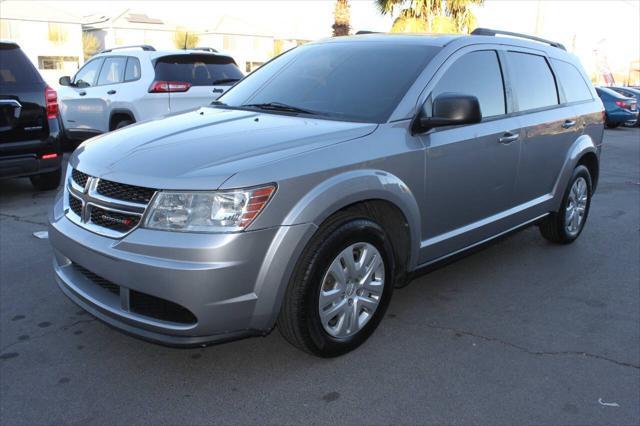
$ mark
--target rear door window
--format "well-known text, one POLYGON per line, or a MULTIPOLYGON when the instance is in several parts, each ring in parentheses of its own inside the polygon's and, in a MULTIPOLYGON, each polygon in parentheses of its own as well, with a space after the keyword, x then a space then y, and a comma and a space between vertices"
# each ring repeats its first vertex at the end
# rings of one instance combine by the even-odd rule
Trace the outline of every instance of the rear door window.
POLYGON ((96 82, 99 71, 104 60, 103 58, 99 58, 89 62, 78 71, 74 78, 73 84, 80 87, 85 87, 94 86, 96 82))
POLYGON ((184 82, 189 83, 193 86, 230 85, 243 78, 243 74, 232 59, 228 57, 212 55, 206 55, 188 54, 186 55, 172 55, 159 58, 156 62, 155 68, 157 81, 167 81, 184 82))
POLYGON ((128 57, 125 72, 124 81, 127 82, 137 80, 141 77, 140 63, 138 59, 134 57, 128 57))
POLYGON ((543 56, 518 52, 507 52, 508 63, 509 67, 509 75, 513 86, 513 90, 517 99, 518 111, 524 111, 553 106, 558 104, 558 95, 555 80, 550 68, 546 60, 543 56))
POLYGON ((29 84, 41 82, 41 78, 35 68, 23 52, 17 46, 10 44, 0 44, 0 85, 16 85, 29 84))
POLYGON ((559 60, 552 59, 553 66, 560 84, 561 85, 567 102, 575 102, 589 100, 593 100, 589 87, 576 67, 569 63, 559 60))
POLYGON ((501 69, 496 51, 476 51, 467 54, 456 60, 452 66, 447 69, 444 75, 437 84, 432 93, 431 100, 443 93, 456 93, 478 97, 483 118, 505 114, 505 96, 501 69))
POLYGON ((99 78, 98 79, 98 85, 106 85, 119 83, 123 82, 125 70, 127 59, 126 57, 109 57, 105 59, 104 64, 101 69, 99 78))

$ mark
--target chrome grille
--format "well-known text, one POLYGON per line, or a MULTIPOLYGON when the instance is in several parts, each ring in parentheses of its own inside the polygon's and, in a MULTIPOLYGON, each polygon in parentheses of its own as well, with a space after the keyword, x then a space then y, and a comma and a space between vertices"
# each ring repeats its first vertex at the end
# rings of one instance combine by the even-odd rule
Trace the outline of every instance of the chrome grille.
POLYGON ((125 201, 148 204, 156 190, 148 188, 119 183, 101 179, 97 186, 97 192, 103 196, 125 201))
POLYGON ((67 217, 75 223, 95 233, 114 238, 120 238, 135 229, 140 223, 147 206, 155 193, 153 189, 103 180, 86 174, 74 169, 66 185, 67 196, 66 201, 67 217))
POLYGON ((81 187, 84 188, 89 177, 88 175, 76 169, 73 169, 72 173, 72 177, 73 181, 81 187))

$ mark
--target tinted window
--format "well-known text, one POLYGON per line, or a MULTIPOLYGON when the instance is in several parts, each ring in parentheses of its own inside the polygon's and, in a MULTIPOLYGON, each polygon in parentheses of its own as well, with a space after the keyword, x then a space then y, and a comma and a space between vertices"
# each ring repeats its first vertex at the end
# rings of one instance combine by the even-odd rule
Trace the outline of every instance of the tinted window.
POLYGON ((243 78, 243 74, 232 59, 227 57, 211 55, 199 55, 191 54, 189 55, 176 55, 163 57, 157 60, 155 68, 156 74, 156 80, 163 81, 170 81, 187 82, 194 86, 226 85, 230 85, 243 78))
POLYGON ((100 74, 98 81, 98 85, 105 85, 117 83, 121 83, 124 78, 124 74, 127 58, 123 57, 109 57, 105 59, 104 64, 101 69, 100 74))
POLYGON ((124 81, 131 81, 139 79, 141 75, 140 64, 139 59, 132 57, 128 57, 127 61, 124 81))
POLYGON ((427 63, 440 48, 431 46, 376 43, 344 43, 309 44, 292 50, 258 69, 219 99, 232 106, 278 102, 312 111, 320 116, 367 122, 385 122, 388 117, 427 63))
POLYGON ((550 106, 558 104, 557 92, 554 77, 545 58, 541 56, 515 52, 507 52, 509 67, 509 73, 513 85, 513 89, 517 98, 518 110, 523 111, 550 106))
POLYGON ((103 62, 103 58, 99 58, 91 61, 86 64, 79 70, 74 78, 74 84, 81 87, 94 86, 97 79, 98 73, 103 62))
POLYGON ((556 75, 563 90, 567 102, 574 102, 578 101, 591 100, 592 96, 589 88, 587 84, 584 80, 580 72, 571 64, 563 61, 552 59, 553 65, 556 72, 556 75))
POLYGON ((479 101, 483 118, 505 114, 505 99, 502 75, 496 51, 478 51, 467 54, 460 58, 450 67, 446 71, 432 92, 431 101, 440 94, 449 92, 475 96, 479 101))
POLYGON ((41 78, 29 60, 19 48, 13 45, 0 44, 0 84, 5 85, 17 85, 26 83, 28 84, 41 82, 41 78))

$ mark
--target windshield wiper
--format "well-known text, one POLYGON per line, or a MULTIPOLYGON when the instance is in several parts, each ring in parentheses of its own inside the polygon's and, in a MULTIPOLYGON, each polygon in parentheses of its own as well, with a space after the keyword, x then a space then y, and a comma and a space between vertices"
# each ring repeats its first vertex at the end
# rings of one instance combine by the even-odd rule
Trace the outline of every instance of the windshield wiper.
POLYGON ((297 113, 301 113, 313 115, 317 115, 319 113, 294 106, 293 106, 278 102, 267 102, 269 103, 247 104, 241 106, 244 107, 249 107, 261 109, 266 110, 281 111, 297 113))
POLYGON ((216 80, 211 83, 212 85, 228 83, 236 82, 240 80, 240 78, 224 78, 226 79, 222 79, 216 80))

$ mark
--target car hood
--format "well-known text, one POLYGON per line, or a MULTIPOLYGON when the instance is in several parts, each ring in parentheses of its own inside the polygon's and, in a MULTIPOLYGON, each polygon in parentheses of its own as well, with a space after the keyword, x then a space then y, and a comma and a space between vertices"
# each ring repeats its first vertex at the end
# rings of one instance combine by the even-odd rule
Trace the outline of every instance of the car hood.
POLYGON ((118 182, 163 189, 217 189, 226 180, 235 173, 333 144, 364 136, 376 130, 376 124, 333 121, 296 116, 217 108, 202 108, 191 112, 133 125, 86 141, 75 151, 70 160, 72 166, 90 175, 118 182))

